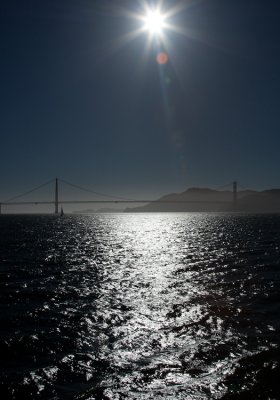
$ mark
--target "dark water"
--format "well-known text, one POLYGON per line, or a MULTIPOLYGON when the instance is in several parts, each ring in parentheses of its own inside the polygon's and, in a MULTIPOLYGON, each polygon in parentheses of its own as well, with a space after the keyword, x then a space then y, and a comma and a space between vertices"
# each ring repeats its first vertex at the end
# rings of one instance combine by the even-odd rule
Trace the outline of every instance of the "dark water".
POLYGON ((280 399, 280 287, 280 215, 259 216, 192 214, 132 214, 128 215, 69 216, 60 219, 50 216, 0 216, 0 228, 1 318, 0 323, 1 399, 73 399, 78 400, 117 399, 280 399))

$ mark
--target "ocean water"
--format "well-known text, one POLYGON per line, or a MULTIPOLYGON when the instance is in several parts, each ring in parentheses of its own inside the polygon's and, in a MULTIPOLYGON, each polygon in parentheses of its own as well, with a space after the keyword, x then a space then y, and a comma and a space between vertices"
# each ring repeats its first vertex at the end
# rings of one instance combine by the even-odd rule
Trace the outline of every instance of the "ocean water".
POLYGON ((187 214, 128 214, 56 217, 52 216, 0 216, 0 308, 0 391, 1 399, 68 399, 83 400, 106 399, 191 399, 280 399, 280 285, 280 215, 271 215, 187 214))

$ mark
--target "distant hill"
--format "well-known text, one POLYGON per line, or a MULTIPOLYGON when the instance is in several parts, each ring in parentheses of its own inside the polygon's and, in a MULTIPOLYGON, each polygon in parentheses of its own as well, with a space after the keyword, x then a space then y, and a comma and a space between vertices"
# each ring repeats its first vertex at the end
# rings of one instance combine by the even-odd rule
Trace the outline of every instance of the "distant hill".
POLYGON ((239 211, 250 212, 264 213, 271 212, 280 212, 280 189, 271 189, 260 192, 256 192, 249 195, 243 198, 238 201, 237 207, 239 211))
POLYGON ((280 212, 280 189, 272 189, 259 192, 251 190, 243 191, 238 192, 236 205, 233 202, 233 193, 230 191, 219 191, 206 188, 191 188, 181 193, 174 193, 166 195, 160 198, 155 202, 149 203, 141 207, 127 208, 124 212, 225 212, 229 211, 250 212, 262 213, 275 212, 280 212))
POLYGON ((105 213, 122 213, 123 211, 123 209, 109 208, 101 208, 96 210, 92 209, 89 209, 77 211, 73 211, 73 214, 88 214, 105 213))

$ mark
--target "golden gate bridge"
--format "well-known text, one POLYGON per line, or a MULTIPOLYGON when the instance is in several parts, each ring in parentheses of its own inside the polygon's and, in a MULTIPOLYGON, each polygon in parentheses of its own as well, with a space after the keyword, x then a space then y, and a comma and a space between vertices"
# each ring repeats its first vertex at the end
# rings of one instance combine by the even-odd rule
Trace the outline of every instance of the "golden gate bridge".
POLYGON ((236 181, 218 188, 217 190, 231 186, 232 188, 232 201, 202 200, 173 200, 157 199, 159 200, 151 199, 133 199, 102 193, 76 185, 61 179, 55 178, 28 191, 20 194, 5 201, 0 202, 0 214, 2 214, 4 206, 6 207, 13 206, 36 205, 54 205, 54 214, 59 215, 59 206, 70 204, 140 204, 153 203, 157 204, 178 203, 215 203, 226 204, 232 203, 234 207, 237 203, 238 191, 238 186, 236 181), (104 200, 91 199, 83 200, 68 200, 59 198, 59 182, 60 182, 77 189, 96 195, 107 198, 104 200), (54 184, 54 199, 49 201, 18 201, 19 199, 28 195, 50 184, 54 184))

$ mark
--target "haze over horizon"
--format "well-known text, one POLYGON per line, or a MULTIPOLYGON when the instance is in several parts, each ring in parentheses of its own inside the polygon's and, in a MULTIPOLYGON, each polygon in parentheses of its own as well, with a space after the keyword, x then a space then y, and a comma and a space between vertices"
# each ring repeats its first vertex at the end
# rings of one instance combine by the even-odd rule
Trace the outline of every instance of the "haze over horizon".
POLYGON ((166 10, 183 3, 188 6, 170 18, 170 23, 181 28, 186 34, 170 31, 166 32, 168 43, 158 48, 155 40, 147 50, 148 35, 144 33, 131 40, 123 41, 129 32, 139 28, 139 21, 129 17, 125 11, 141 13, 140 2, 125 0, 104 1, 64 0, 38 2, 34 0, 11 0, 2 2, 0 6, 1 53, 0 70, 1 135, 0 182, 0 197, 2 201, 56 176, 89 188, 118 195, 155 197, 172 192, 182 192, 188 187, 217 187, 237 179, 245 187, 260 189, 280 187, 278 154, 280 122, 278 112, 280 97, 279 17, 280 3, 272 0, 268 4, 260 0, 221 0, 184 2, 167 0, 163 3, 166 10), (169 62, 161 66, 156 63, 156 56, 160 49, 168 54, 169 62))

